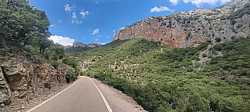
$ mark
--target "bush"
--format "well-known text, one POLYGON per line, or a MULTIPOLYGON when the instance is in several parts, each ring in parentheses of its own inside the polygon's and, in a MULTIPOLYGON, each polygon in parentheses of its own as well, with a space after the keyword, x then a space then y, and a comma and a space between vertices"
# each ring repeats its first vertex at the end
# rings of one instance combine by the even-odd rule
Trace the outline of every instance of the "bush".
POLYGON ((65 77, 65 78, 67 82, 68 83, 69 83, 76 80, 77 78, 77 74, 75 70, 76 69, 70 68, 68 68, 67 73, 65 77))
POLYGON ((73 68, 77 69, 78 64, 78 60, 74 59, 76 58, 71 57, 68 57, 64 58, 62 62, 67 65, 68 65, 73 68))
POLYGON ((200 66, 194 66, 192 61, 197 61, 200 53, 207 48, 208 43, 206 43, 194 48, 188 48, 174 49, 161 46, 157 43, 147 41, 138 39, 116 43, 112 43, 103 47, 86 51, 80 57, 86 60, 90 60, 94 57, 99 57, 85 72, 89 75, 98 79, 122 91, 132 97, 147 110, 151 112, 220 112, 247 112, 250 108, 250 93, 250 89, 247 82, 250 80, 249 74, 250 60, 250 40, 248 39, 226 43, 215 46, 215 50, 220 50, 224 56, 218 57, 211 57, 211 63, 206 64, 204 71, 195 71, 200 66), (231 83, 233 82, 242 82, 240 83, 231 83))
POLYGON ((56 70, 58 67, 61 63, 60 63, 57 61, 51 61, 50 65, 51 64, 56 70))

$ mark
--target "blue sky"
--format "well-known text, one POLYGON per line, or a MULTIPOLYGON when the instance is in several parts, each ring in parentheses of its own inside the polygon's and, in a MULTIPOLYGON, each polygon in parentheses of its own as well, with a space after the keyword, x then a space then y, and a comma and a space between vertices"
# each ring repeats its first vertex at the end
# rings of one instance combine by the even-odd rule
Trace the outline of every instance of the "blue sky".
POLYGON ((65 45, 72 45, 72 41, 77 41, 85 43, 107 43, 112 41, 113 36, 114 32, 118 30, 123 27, 125 27, 138 21, 146 18, 150 16, 161 16, 168 15, 172 13, 191 10, 197 8, 212 8, 217 7, 230 0, 30 0, 31 5, 36 7, 41 10, 45 11, 49 19, 51 25, 50 25, 49 29, 52 35, 50 38, 55 42, 65 45))

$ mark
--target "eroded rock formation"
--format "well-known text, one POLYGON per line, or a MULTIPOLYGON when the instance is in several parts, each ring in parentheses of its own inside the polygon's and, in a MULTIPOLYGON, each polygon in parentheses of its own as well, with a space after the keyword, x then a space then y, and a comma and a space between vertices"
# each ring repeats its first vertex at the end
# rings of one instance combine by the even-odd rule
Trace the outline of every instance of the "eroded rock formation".
POLYGON ((0 112, 4 112, 6 111, 5 107, 11 103, 19 104, 21 105, 25 105, 25 103, 29 103, 30 100, 35 97, 39 97, 39 95, 43 94, 44 91, 49 90, 54 87, 59 86, 65 83, 66 68, 68 66, 61 65, 56 68, 48 64, 41 62, 40 62, 27 53, 27 54, 23 51, 16 50, 12 49, 0 49, 0 104, 1 108, 0 112))
POLYGON ((143 38, 154 41, 159 41, 166 45, 176 48, 180 48, 191 47, 199 45, 200 43, 208 41, 214 43, 218 43, 238 38, 247 38, 250 34, 250 0, 234 0, 220 8, 212 10, 198 9, 193 11, 176 13, 170 16, 155 17, 151 17, 145 20, 136 23, 118 31, 113 40, 121 40, 135 38, 143 38))

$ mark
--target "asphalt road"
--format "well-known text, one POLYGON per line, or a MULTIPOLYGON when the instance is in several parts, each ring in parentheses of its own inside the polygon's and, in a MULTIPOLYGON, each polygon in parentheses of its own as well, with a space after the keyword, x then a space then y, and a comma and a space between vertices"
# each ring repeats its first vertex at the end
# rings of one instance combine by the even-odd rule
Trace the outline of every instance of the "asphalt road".
POLYGON ((99 92, 97 87, 92 79, 86 77, 82 77, 72 84, 72 85, 53 97, 41 104, 28 111, 29 112, 113 112, 107 109, 109 108, 109 104, 105 104, 105 100, 103 99, 101 94, 99 92))
POLYGON ((143 112, 143 110, 130 98, 118 91, 104 84, 97 80, 86 77, 81 77, 71 85, 56 95, 47 100, 39 105, 33 108, 26 112, 143 112))

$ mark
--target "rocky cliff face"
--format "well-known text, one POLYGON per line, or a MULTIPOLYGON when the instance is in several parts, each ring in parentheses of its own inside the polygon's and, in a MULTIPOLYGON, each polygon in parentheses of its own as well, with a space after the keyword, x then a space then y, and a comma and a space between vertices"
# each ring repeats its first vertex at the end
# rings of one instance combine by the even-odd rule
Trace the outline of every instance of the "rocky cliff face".
MULTIPOLYGON (((57 69, 50 65, 42 62, 40 62, 34 58, 34 56, 29 55, 22 51, 10 49, 0 49, 0 104, 0 112, 4 112, 8 110, 4 109, 6 105, 15 104, 15 106, 21 105, 25 105, 27 103, 33 98, 37 97, 41 94, 47 90, 49 90, 54 87, 58 86, 64 83, 66 83, 65 78, 64 79, 66 73, 65 68, 67 66, 60 65, 57 69)), ((18 108, 16 109, 18 110, 12 110, 15 111, 20 110, 22 107, 18 108)))
POLYGON ((250 34, 250 0, 235 0, 229 3, 228 3, 222 7, 212 10, 206 10, 200 9, 188 12, 182 12, 174 14, 170 16, 155 17, 151 17, 145 20, 136 23, 126 28, 121 30, 115 35, 114 40, 121 40, 135 38, 146 38, 147 40, 158 41, 162 42, 162 43, 171 47, 178 48, 193 47, 198 45, 203 42, 209 41, 213 43, 218 43, 238 38, 247 38, 250 34))

